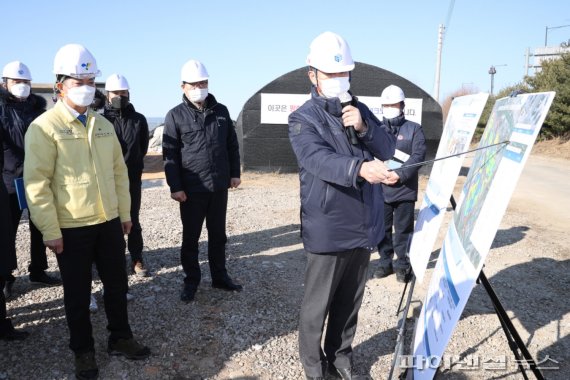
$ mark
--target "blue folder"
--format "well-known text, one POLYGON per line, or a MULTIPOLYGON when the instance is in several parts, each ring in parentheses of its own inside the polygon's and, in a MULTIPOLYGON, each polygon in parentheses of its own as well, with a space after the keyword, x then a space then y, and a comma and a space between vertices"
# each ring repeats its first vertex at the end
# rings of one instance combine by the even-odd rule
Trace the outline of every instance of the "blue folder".
POLYGON ((21 177, 14 179, 14 183, 18 201, 19 207, 22 211, 28 207, 26 199, 25 194, 24 182, 22 177, 21 177))

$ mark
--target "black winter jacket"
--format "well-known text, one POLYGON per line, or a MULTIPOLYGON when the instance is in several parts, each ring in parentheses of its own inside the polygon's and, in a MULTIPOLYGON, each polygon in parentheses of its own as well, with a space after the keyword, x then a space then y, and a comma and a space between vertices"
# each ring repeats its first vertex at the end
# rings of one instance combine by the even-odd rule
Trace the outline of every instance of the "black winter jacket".
POLYGON ((4 167, 2 173, 3 180, 8 192, 11 194, 15 193, 14 183, 14 179, 22 176, 24 160, 24 137, 27 130, 32 121, 46 110, 46 100, 42 97, 31 93, 25 101, 20 101, 5 89, 0 86, 0 127, 3 131, 4 136, 3 149, 4 167))
MULTIPOLYGON (((391 132, 396 138, 396 149, 402 151, 411 157, 401 165, 409 165, 421 162, 425 160, 426 152, 425 138, 422 127, 416 123, 405 119, 404 115, 391 119, 384 118, 384 123, 390 128, 391 132)), ((420 167, 407 168, 396 171, 400 178, 396 184, 391 186, 382 184, 384 191, 385 202, 390 203, 402 201, 417 201, 418 189, 418 174, 420 167)))
POLYGON ((172 193, 184 190, 186 192, 210 192, 224 190, 230 187, 230 178, 240 178, 240 162, 238 141, 234 126, 227 109, 223 104, 217 102, 213 95, 209 94, 205 100, 203 110, 198 110, 183 94, 183 102, 169 111, 166 116, 163 134, 163 156, 166 179, 172 193))
POLYGON ((103 114, 113 125, 122 148, 123 155, 128 169, 129 181, 140 181, 144 165, 144 158, 148 151, 149 139, 149 131, 147 121, 144 115, 135 111, 134 106, 130 103, 125 108, 120 110, 114 109, 107 105, 105 106, 103 114))
POLYGON ((300 179, 302 232, 304 249, 312 253, 327 253, 344 251, 359 248, 374 249, 384 236, 384 199, 382 193, 382 188, 379 184, 373 185, 365 181, 358 175, 362 163, 375 159, 386 160, 394 156, 395 138, 377 118, 372 114, 367 106, 361 103, 356 104, 368 129, 366 134, 359 138, 359 145, 351 145, 347 137, 342 121, 342 107, 338 98, 328 99, 318 96, 313 86, 311 98, 289 116, 289 137, 300 168, 299 175, 300 179))
MULTIPOLYGON (((17 268, 17 258, 15 248, 15 240, 13 234, 12 220, 10 212, 9 196, 3 181, 0 181, 0 276, 4 277, 12 272, 12 270, 17 268)), ((0 154, 0 170, 3 170, 4 166, 4 156, 0 154)), ((0 127, 0 147, 3 143, 3 135, 4 131, 0 127)))

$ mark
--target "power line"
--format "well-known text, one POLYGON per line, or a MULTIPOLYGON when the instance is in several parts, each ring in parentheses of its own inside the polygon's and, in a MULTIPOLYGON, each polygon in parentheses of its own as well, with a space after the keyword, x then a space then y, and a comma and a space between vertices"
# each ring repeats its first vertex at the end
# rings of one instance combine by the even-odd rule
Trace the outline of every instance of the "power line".
MULTIPOLYGON (((450 22, 454 7, 455 1, 456 0, 450 0, 450 4, 449 5, 448 10, 444 24, 446 32, 447 31, 448 31, 450 26, 450 22)), ((444 36, 445 38, 445 33, 444 36)))
POLYGON ((441 60, 443 45, 444 38, 446 33, 445 32, 450 22, 454 6, 455 0, 450 0, 447 15, 445 20, 445 24, 440 24, 438 32, 438 40, 436 58, 436 63, 434 85, 433 96, 436 101, 439 102, 440 82, 441 64, 441 60))

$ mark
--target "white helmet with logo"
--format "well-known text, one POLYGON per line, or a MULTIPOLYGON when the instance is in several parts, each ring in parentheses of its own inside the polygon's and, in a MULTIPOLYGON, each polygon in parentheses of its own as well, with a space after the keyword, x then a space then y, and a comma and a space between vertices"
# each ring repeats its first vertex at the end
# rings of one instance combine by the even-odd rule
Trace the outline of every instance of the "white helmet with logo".
POLYGON ((354 69, 355 65, 351 55, 350 48, 347 42, 340 36, 331 32, 324 32, 315 38, 310 45, 310 51, 307 60, 307 64, 325 73, 338 73, 350 71, 354 69))
POLYGON ((107 79, 105 85, 105 90, 108 91, 114 91, 129 90, 129 85, 127 79, 123 76, 119 74, 111 74, 107 79))
POLYGON ((381 96, 381 104, 385 105, 396 104, 405 101, 405 96, 403 90, 399 87, 394 85, 390 85, 383 90, 381 96))
POLYGON ((54 66, 53 73, 57 75, 63 75, 79 79, 97 77, 101 75, 101 73, 98 69, 96 61, 94 57, 84 46, 77 44, 68 44, 59 49, 54 59, 54 66))
POLYGON ((29 69, 26 65, 19 61, 14 61, 5 65, 2 72, 2 77, 4 78, 15 79, 32 80, 31 74, 29 69))
POLYGON ((205 67, 200 61, 194 60, 190 60, 184 64, 181 71, 181 82, 193 83, 208 80, 209 76, 207 71, 205 67))

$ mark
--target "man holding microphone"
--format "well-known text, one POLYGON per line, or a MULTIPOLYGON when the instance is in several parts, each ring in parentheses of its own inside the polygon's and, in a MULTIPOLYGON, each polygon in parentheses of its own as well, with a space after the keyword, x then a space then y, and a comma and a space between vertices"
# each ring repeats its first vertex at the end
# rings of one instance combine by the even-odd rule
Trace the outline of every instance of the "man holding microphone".
POLYGON ((367 107, 347 93, 350 87, 350 74, 355 66, 348 44, 342 37, 326 31, 313 40, 307 60, 309 67, 308 77, 312 85, 311 99, 289 116, 289 137, 300 168, 301 210, 303 243, 307 256, 304 297, 301 308, 299 324, 299 353, 307 379, 324 379, 327 374, 335 378, 350 379, 360 378, 353 369, 352 342, 355 335, 359 309, 362 301, 370 255, 383 236, 383 195, 380 183, 388 178, 388 170, 381 160, 390 159, 394 155, 395 138, 367 107), (324 324, 328 316, 328 321, 324 341, 324 351, 321 346, 324 324))

